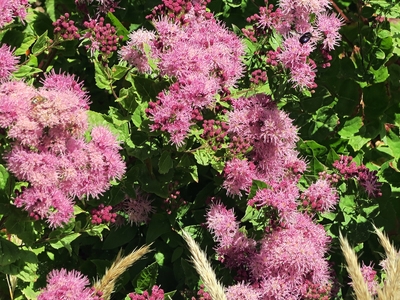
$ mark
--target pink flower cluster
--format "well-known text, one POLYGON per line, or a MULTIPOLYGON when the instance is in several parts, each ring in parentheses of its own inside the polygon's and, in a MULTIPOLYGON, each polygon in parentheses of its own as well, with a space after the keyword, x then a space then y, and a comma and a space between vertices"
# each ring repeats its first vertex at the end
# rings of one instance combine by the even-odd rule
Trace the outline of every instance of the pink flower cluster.
POLYGON ((45 78, 42 88, 37 89, 20 81, 13 81, 5 82, 0 85, 0 127, 8 129, 8 137, 13 139, 12 149, 5 155, 8 169, 20 180, 29 182, 29 187, 15 199, 14 204, 18 207, 22 207, 29 212, 30 216, 47 220, 51 227, 57 227, 67 223, 73 215, 73 198, 87 196, 97 197, 110 187, 110 181, 116 178, 120 179, 125 171, 125 165, 118 152, 121 147, 109 130, 103 127, 96 127, 91 130, 91 141, 87 142, 83 136, 88 127, 86 110, 88 106, 86 94, 78 88, 82 85, 78 83, 72 77, 61 74, 57 75, 53 73, 45 78))
POLYGON ((111 213, 112 207, 113 206, 106 206, 105 208, 104 204, 100 204, 97 209, 93 209, 91 210, 92 220, 92 224, 98 225, 103 223, 106 224, 111 223, 115 223, 115 218, 117 217, 117 213, 111 213))
POLYGON ((294 150, 295 144, 298 139, 296 126, 292 125, 292 121, 284 111, 278 109, 276 105, 271 99, 271 97, 264 94, 259 94, 246 98, 232 99, 233 110, 229 114, 229 127, 228 134, 231 139, 237 138, 249 141, 252 149, 247 155, 247 160, 242 160, 235 158, 225 164, 224 174, 225 180, 223 185, 229 195, 241 195, 240 190, 247 192, 251 185, 253 178, 267 182, 271 181, 280 182, 285 176, 289 182, 293 179, 297 178, 297 174, 303 172, 306 167, 305 162, 298 158, 298 152, 294 150))
POLYGON ((90 284, 87 276, 82 275, 79 271, 74 270, 70 271, 63 269, 60 270, 54 270, 48 274, 47 279, 47 285, 38 296, 37 300, 58 300, 62 299, 67 300, 101 300, 102 293, 97 292, 92 288, 85 287, 90 284))
POLYGON ((13 22, 13 18, 18 17, 22 20, 24 20, 27 14, 26 10, 29 6, 30 8, 29 1, 27 0, 2 0, 4 1, 0 1, 0 28, 4 27, 7 23, 13 22))
POLYGON ((17 65, 19 58, 19 56, 14 56, 10 46, 9 46, 5 44, 0 47, 0 81, 7 79, 11 76, 11 73, 17 70, 17 65))
POLYGON ((55 27, 53 32, 56 37, 59 37, 65 40, 69 40, 78 39, 80 38, 80 34, 78 32, 78 28, 74 25, 74 21, 70 20, 69 19, 69 14, 67 13, 63 16, 62 16, 52 24, 55 27))
POLYGON ((150 59, 157 65, 160 75, 175 78, 176 82, 169 89, 159 93, 157 102, 150 102, 146 112, 153 123, 151 130, 161 130, 170 133, 172 143, 180 146, 190 130, 190 126, 203 119, 201 110, 215 106, 215 94, 226 88, 232 87, 242 75, 244 67, 241 58, 244 54, 244 47, 239 39, 213 18, 205 18, 205 8, 203 14, 195 13, 193 8, 186 14, 185 25, 179 24, 166 17, 153 21, 157 34, 140 30, 130 35, 130 40, 127 46, 120 51, 121 58, 136 66, 139 72, 151 72, 150 59))
POLYGON ((146 291, 144 291, 142 295, 140 295, 136 293, 131 293, 128 295, 131 300, 164 300, 164 291, 157 286, 153 286, 152 289, 151 295, 146 291))
POLYGON ((300 198, 302 201, 303 206, 312 211, 324 212, 332 210, 339 200, 339 197, 337 193, 335 188, 333 188, 328 180, 319 179, 318 181, 312 184, 307 190, 303 192, 300 198))
POLYGON ((296 212, 287 213, 285 217, 285 227, 267 234, 258 242, 246 236, 243 232, 239 231, 239 224, 236 220, 232 210, 227 210, 223 204, 213 204, 207 215, 207 224, 218 244, 216 252, 221 255, 226 266, 232 269, 244 269, 249 274, 246 283, 241 283, 233 287, 228 288, 227 295, 229 300, 248 299, 268 299, 272 300, 283 299, 301 299, 307 295, 310 282, 321 286, 328 285, 330 280, 328 263, 325 256, 330 240, 322 226, 314 223, 309 216, 296 212), (248 295, 244 299, 242 295, 248 295))
POLYGON ((93 19, 89 22, 85 21, 84 25, 88 30, 83 37, 89 39, 90 43, 89 45, 86 45, 86 49, 91 51, 91 55, 94 56, 96 50, 100 52, 103 55, 98 59, 106 62, 111 53, 116 51, 118 42, 123 39, 123 36, 117 36, 115 28, 109 24, 104 24, 104 19, 102 16, 97 23, 97 19, 93 19))
MULTIPOLYGON (((261 7, 259 12, 247 20, 255 23, 252 30, 243 29, 243 33, 253 41, 257 41, 257 38, 263 39, 268 34, 272 33, 272 28, 282 35, 284 39, 281 52, 277 54, 277 58, 285 68, 290 69, 291 75, 291 80, 295 87, 306 88, 312 88, 316 87, 315 81, 316 63, 308 57, 316 48, 316 44, 321 40, 322 50, 325 60, 329 57, 328 51, 332 50, 338 45, 341 38, 338 32, 344 21, 328 11, 330 4, 328 0, 312 0, 308 1, 292 0, 283 0, 279 2, 279 7, 273 12, 273 5, 268 5, 268 7, 261 7), (307 33, 310 36, 302 36, 307 33)), ((330 64, 325 61, 322 66, 327 68, 330 64)))
POLYGON ((352 178, 357 179, 359 183, 365 190, 369 197, 376 198, 382 196, 380 188, 383 183, 376 181, 380 178, 377 175, 377 171, 370 171, 366 166, 362 164, 358 167, 356 162, 352 161, 354 159, 350 156, 346 156, 342 155, 339 160, 335 161, 333 164, 334 167, 338 169, 338 170, 345 180, 352 178))

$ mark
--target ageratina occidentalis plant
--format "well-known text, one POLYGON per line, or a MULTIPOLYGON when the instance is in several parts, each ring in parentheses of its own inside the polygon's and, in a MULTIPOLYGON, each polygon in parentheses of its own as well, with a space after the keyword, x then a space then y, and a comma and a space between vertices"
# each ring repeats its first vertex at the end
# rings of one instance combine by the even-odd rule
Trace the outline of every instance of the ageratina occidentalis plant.
POLYGON ((89 130, 86 110, 89 108, 89 97, 82 89, 82 83, 78 83, 72 75, 58 74, 53 72, 44 79, 42 88, 37 89, 21 81, 5 81, 0 86, 0 126, 7 130, 7 137, 12 141, 11 148, 5 155, 8 170, 15 175, 17 179, 29 183, 28 187, 24 187, 14 200, 14 205, 28 211, 29 215, 37 220, 42 219, 46 220, 50 227, 59 227, 68 222, 73 215, 73 206, 76 198, 97 198, 110 187, 110 180, 121 179, 125 171, 125 164, 118 152, 121 147, 115 137, 107 128, 99 126, 90 129, 90 141, 84 138, 85 131, 89 130))

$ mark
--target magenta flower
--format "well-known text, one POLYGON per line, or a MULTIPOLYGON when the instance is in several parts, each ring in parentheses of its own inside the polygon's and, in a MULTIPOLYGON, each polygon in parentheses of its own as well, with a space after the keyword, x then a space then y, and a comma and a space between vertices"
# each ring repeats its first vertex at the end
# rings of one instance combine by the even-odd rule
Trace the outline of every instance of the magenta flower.
POLYGON ((229 287, 228 287, 225 293, 227 300, 259 300, 262 294, 262 293, 261 289, 257 288, 254 287, 248 284, 240 283, 237 284, 229 287))
POLYGON ((130 40, 128 41, 127 45, 122 47, 120 51, 118 52, 122 60, 127 61, 127 63, 136 67, 140 73, 151 73, 151 68, 149 63, 149 59, 155 59, 150 55, 153 53, 146 53, 145 47, 148 47, 147 52, 156 50, 154 45, 155 39, 155 32, 139 29, 136 31, 131 32, 129 36, 130 40))
POLYGON ((16 66, 19 60, 19 56, 14 56, 13 54, 13 50, 11 50, 11 47, 5 44, 0 47, 0 80, 8 79, 11 75, 11 73, 17 70, 17 66, 16 66))
POLYGON ((227 162, 224 170, 224 174, 225 180, 223 186, 227 191, 227 195, 240 195, 243 193, 240 191, 244 191, 247 193, 252 183, 252 179, 257 177, 255 167, 253 163, 246 160, 241 160, 235 157, 230 161, 227 162))
POLYGON ((333 14, 328 14, 328 12, 324 12, 318 16, 317 25, 319 30, 325 35, 325 39, 323 41, 323 47, 329 51, 334 50, 335 46, 339 46, 339 42, 341 39, 339 32, 340 29, 343 24, 343 19, 339 18, 333 14))
POLYGON ((60 270, 54 270, 48 274, 47 279, 47 285, 38 296, 38 300, 61 300, 59 299, 68 300, 93 300, 93 290, 85 286, 90 285, 88 278, 80 273, 81 272, 75 270, 69 271, 62 269, 60 270))
POLYGON ((28 0, 4 0, 0 1, 0 28, 4 27, 7 23, 13 22, 13 18, 18 17, 22 20, 24 20, 27 14, 26 9, 30 6, 28 2, 28 0))
MULTIPOLYGON (((373 269, 373 264, 371 263, 367 266, 363 261, 361 268, 361 272, 365 282, 367 283, 368 289, 372 296, 373 295, 377 295, 377 289, 379 288, 379 284, 377 279, 376 276, 377 272, 373 269)), ((355 284, 352 282, 348 284, 352 286, 355 284)))
POLYGON ((335 206, 339 200, 339 197, 337 193, 335 188, 331 186, 331 184, 328 180, 320 179, 314 183, 301 195, 301 199, 303 202, 303 206, 308 207, 316 211, 325 212, 333 210, 335 206))

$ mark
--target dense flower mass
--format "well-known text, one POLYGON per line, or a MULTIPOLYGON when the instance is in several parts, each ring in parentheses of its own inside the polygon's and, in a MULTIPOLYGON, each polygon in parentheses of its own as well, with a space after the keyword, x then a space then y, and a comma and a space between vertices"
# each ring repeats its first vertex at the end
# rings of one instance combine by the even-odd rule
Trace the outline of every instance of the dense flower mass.
POLYGON ((224 172, 225 179, 224 186, 227 190, 228 194, 236 195, 240 195, 240 190, 247 191, 250 186, 253 179, 256 179, 268 182, 271 181, 280 182, 285 176, 289 176, 287 180, 291 181, 295 174, 303 172, 306 167, 305 162, 298 158, 298 152, 294 150, 295 144, 298 139, 296 127, 292 123, 292 121, 285 112, 277 108, 276 104, 272 101, 270 96, 263 94, 258 94, 248 98, 240 98, 232 100, 233 109, 229 114, 229 125, 228 134, 232 141, 237 138, 249 141, 252 150, 247 155, 248 161, 235 158, 227 163, 224 172))
POLYGON ((37 300, 58 300, 62 299, 67 300, 74 300, 78 299, 83 300, 94 300, 93 295, 93 290, 85 286, 89 285, 89 281, 87 277, 83 275, 78 271, 74 270, 70 271, 63 269, 60 270, 54 270, 48 274, 47 279, 47 285, 38 296, 37 300))
POLYGON ((30 8, 29 1, 27 0, 2 0, 4 1, 0 1, 0 28, 4 27, 7 23, 13 22, 13 18, 18 17, 22 20, 24 20, 27 14, 26 10, 29 6, 30 8))
POLYGON ((244 48, 237 36, 230 32, 220 23, 213 18, 206 18, 205 7, 194 12, 195 6, 187 13, 184 25, 175 22, 166 16, 153 20, 157 33, 155 34, 141 29, 131 34, 129 43, 120 51, 121 58, 134 66, 141 72, 151 72, 150 61, 158 67, 158 72, 171 78, 176 78, 177 82, 168 89, 159 94, 158 101, 149 103, 149 108, 145 111, 154 123, 151 127, 153 131, 159 129, 171 133, 171 141, 178 146, 182 145, 184 139, 188 134, 190 126, 203 119, 200 111, 214 106, 216 101, 215 95, 224 88, 232 87, 242 75, 244 69, 242 59, 244 48))
POLYGON ((11 73, 17 70, 17 65, 19 58, 18 56, 14 56, 13 54, 13 50, 11 50, 11 47, 4 44, 0 48, 0 80, 8 79, 10 77, 11 73))
POLYGON ((228 268, 239 270, 246 270, 246 281, 250 284, 241 284, 228 288, 227 293, 228 299, 268 299, 272 300, 283 299, 301 299, 307 294, 310 283, 323 286, 328 284, 330 279, 328 263, 324 257, 330 240, 327 236, 323 226, 315 224, 309 216, 293 211, 285 215, 285 226, 266 234, 263 239, 258 242, 247 237, 243 232, 239 231, 239 224, 236 220, 232 210, 227 210, 223 204, 213 204, 207 215, 207 224, 218 244, 216 250, 228 268), (241 294, 246 294, 248 298, 238 298, 241 294))
POLYGON ((14 204, 18 207, 22 207, 29 212, 30 216, 36 218, 47 219, 51 227, 57 227, 69 221, 73 214, 73 198, 87 196, 97 197, 109 188, 111 180, 121 178, 125 171, 125 165, 118 152, 121 147, 109 130, 103 127, 94 127, 91 131, 91 139, 88 143, 83 137, 84 132, 88 129, 88 124, 86 111, 88 107, 88 96, 81 90, 81 85, 74 80, 72 76, 52 73, 46 77, 43 83, 43 87, 37 90, 23 82, 15 81, 5 82, 0 85, 0 127, 8 129, 8 137, 14 140, 12 149, 5 155, 8 169, 19 179, 30 183, 30 187, 16 197, 14 204))

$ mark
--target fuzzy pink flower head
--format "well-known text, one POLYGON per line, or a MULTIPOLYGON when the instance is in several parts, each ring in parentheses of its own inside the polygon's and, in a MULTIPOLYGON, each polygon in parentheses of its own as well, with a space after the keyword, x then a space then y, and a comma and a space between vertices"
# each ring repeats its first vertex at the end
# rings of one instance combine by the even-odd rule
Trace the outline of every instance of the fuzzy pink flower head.
POLYGON ((237 284, 233 286, 228 287, 225 293, 227 300, 259 300, 262 294, 261 290, 250 285, 242 282, 237 284))
POLYGON ((227 195, 237 195, 241 196, 243 190, 247 193, 252 184, 252 180, 257 178, 256 177, 255 164, 246 160, 241 160, 235 157, 232 160, 227 162, 224 170, 224 174, 225 180, 223 186, 227 191, 227 195))
POLYGON ((294 10, 298 16, 299 13, 303 15, 318 14, 324 11, 328 8, 329 8, 330 4, 329 0, 280 0, 279 2, 279 6, 282 10, 284 15, 285 14, 291 14, 294 10))
POLYGON ((30 7, 28 0, 4 0, 0 1, 0 28, 4 27, 7 23, 13 22, 13 18, 18 17, 22 20, 24 20, 27 14, 26 9, 30 7))
POLYGON ((129 40, 126 46, 123 46, 119 52, 118 52, 122 60, 127 61, 127 63, 136 67, 140 73, 151 73, 151 67, 149 63, 149 59, 153 59, 155 55, 152 55, 152 53, 146 53, 151 51, 152 52, 157 50, 153 45, 156 36, 154 32, 143 29, 138 29, 138 30, 131 32, 129 36, 129 40))
POLYGON ((43 88, 49 90, 55 89, 63 91, 70 91, 76 94, 76 95, 80 100, 82 108, 89 109, 89 97, 88 92, 83 90, 83 81, 79 82, 76 80, 74 75, 66 74, 65 73, 59 74, 55 74, 54 68, 49 74, 45 74, 45 78, 42 80, 43 88))
POLYGON ((291 80, 294 82, 295 87, 312 87, 314 83, 316 65, 311 61, 307 62, 307 59, 311 52, 315 50, 315 43, 312 41, 302 44, 299 40, 299 36, 292 36, 286 38, 282 46, 282 52, 278 54, 278 58, 282 63, 284 67, 290 69, 292 76, 291 80))
POLYGON ((61 300, 59 299, 68 300, 93 300, 93 290, 85 286, 90 285, 88 278, 80 273, 81 272, 75 270, 69 271, 62 269, 60 270, 54 270, 49 273, 47 277, 47 286, 42 291, 38 297, 38 300, 61 300))
POLYGON ((209 229, 213 234, 216 240, 222 244, 227 245, 231 244, 233 238, 239 229, 239 225, 236 219, 234 214, 233 209, 227 210, 225 205, 221 204, 222 203, 212 204, 210 209, 207 213, 207 225, 209 229))
POLYGON ((328 50, 328 51, 332 50, 337 46, 338 46, 341 39, 339 32, 339 30, 343 24, 343 19, 339 18, 334 14, 329 14, 328 12, 324 12, 318 16, 317 23, 318 28, 325 36, 323 43, 324 48, 328 50))
POLYGON ((19 56, 14 56, 10 46, 9 46, 5 44, 0 47, 0 81, 7 79, 10 77, 11 73, 17 70, 17 66, 16 66, 19 60, 19 56))
POLYGON ((131 224, 131 225, 135 224, 138 226, 149 221, 149 215, 155 212, 155 208, 151 204, 153 200, 150 200, 148 195, 138 190, 136 192, 137 198, 135 199, 126 196, 123 202, 123 208, 124 212, 128 215, 128 220, 131 224))
POLYGON ((326 284, 329 279, 329 268, 328 263, 325 259, 326 246, 309 235, 307 230, 297 227, 296 224, 292 224, 287 229, 275 230, 263 240, 260 251, 250 263, 249 267, 255 280, 265 280, 265 291, 268 291, 268 282, 279 279, 283 284, 280 286, 276 286, 277 290, 273 293, 278 293, 272 299, 286 299, 286 292, 291 291, 293 299, 298 299, 300 293, 300 288, 304 283, 306 278, 310 278, 312 282, 326 284))
POLYGON ((304 206, 310 206, 312 210, 323 212, 331 211, 337 203, 339 201, 339 197, 337 193, 335 188, 331 186, 331 184, 328 180, 320 179, 314 183, 300 196, 304 206))
POLYGON ((151 295, 146 291, 144 291, 142 295, 140 295, 136 293, 131 293, 128 295, 131 300, 164 300, 164 290, 157 286, 153 286, 152 289, 151 295))

